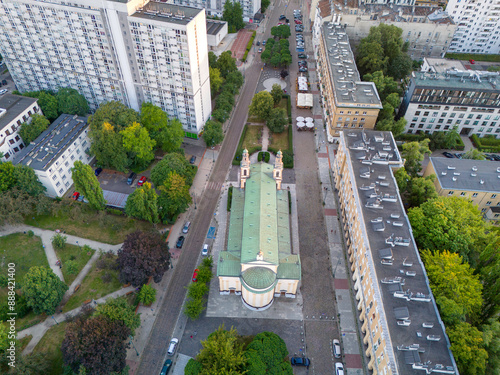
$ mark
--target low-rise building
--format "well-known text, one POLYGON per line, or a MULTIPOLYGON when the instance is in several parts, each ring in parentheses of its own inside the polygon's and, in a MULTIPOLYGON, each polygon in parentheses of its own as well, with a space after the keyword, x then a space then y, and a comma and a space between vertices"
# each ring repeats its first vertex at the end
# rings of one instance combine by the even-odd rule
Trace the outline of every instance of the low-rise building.
POLYGON ((362 82, 355 63, 355 58, 350 46, 348 37, 344 27, 334 21, 326 22, 321 16, 321 12, 317 11, 315 20, 313 34, 313 42, 317 64, 323 116, 327 127, 329 142, 340 135, 340 131, 346 128, 358 128, 373 129, 379 112, 382 106, 377 90, 373 82, 362 82))
POLYGON ((369 370, 372 374, 413 375, 436 373, 459 375, 451 350, 448 338, 429 285, 429 281, 412 233, 409 221, 399 195, 397 184, 392 169, 402 167, 403 163, 391 132, 383 132, 345 129, 339 137, 339 145, 333 168, 339 199, 339 213, 342 217, 343 231, 351 273, 363 339, 364 348, 369 370))
POLYGON ((207 19, 207 42, 209 47, 217 47, 224 38, 228 33, 228 24, 226 21, 222 21, 207 19))
POLYGON ((21 124, 31 121, 31 115, 37 113, 42 114, 36 98, 32 98, 9 94, 5 94, 0 99, 0 155, 4 155, 0 159, 2 161, 9 161, 21 150, 25 147, 23 141, 18 132, 21 124))
POLYGON ((217 268, 220 294, 240 294, 243 305, 252 310, 265 310, 271 306, 275 297, 284 297, 295 298, 301 275, 300 258, 296 249, 292 249, 290 226, 288 192, 281 189, 283 167, 281 151, 278 152, 274 166, 266 163, 250 164, 248 151, 244 149, 240 171, 240 188, 233 187, 227 246, 225 250, 220 252, 217 268))
POLYGON ((47 189, 46 194, 51 197, 62 197, 73 184, 71 168, 72 169, 75 161, 79 160, 85 164, 90 164, 92 157, 89 153, 90 143, 88 136, 89 127, 86 118, 74 115, 62 114, 43 133, 20 152, 18 153, 13 161, 14 164, 22 164, 32 168, 40 181, 47 189))
POLYGON ((437 193, 441 196, 456 196, 471 200, 489 220, 500 220, 495 212, 487 213, 490 208, 500 209, 500 166, 498 162, 485 160, 456 159, 437 157, 431 157, 423 176, 434 175, 436 176, 434 183, 437 193))
POLYGON ((469 135, 476 134, 480 137, 490 135, 500 139, 500 76, 498 72, 468 70, 458 61, 442 59, 425 59, 421 72, 413 72, 409 84, 406 88, 402 103, 398 113, 398 117, 405 117, 407 124, 405 129, 406 133, 416 133, 420 131, 431 134, 435 131, 445 131, 456 127, 458 132, 463 135, 469 135))

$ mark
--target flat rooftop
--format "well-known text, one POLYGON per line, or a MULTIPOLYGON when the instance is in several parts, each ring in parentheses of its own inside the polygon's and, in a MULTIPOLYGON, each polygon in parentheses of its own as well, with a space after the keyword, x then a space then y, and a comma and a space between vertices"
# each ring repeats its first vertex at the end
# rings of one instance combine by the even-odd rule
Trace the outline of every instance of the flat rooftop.
POLYGON ((362 82, 355 63, 355 58, 350 46, 347 34, 343 26, 329 22, 324 22, 322 26, 323 38, 328 61, 328 68, 331 76, 335 99, 337 107, 383 108, 376 88, 373 82, 362 82))
POLYGON ((21 164, 29 166, 35 170, 47 170, 56 161, 81 133, 88 126, 86 117, 78 117, 75 115, 62 114, 38 137, 26 147, 18 153, 13 161, 14 164, 21 164))
POLYGON ((479 71, 455 69, 451 68, 441 73, 417 72, 412 72, 412 76, 415 81, 417 87, 422 88, 439 89, 453 89, 477 91, 490 91, 500 93, 500 81, 498 72, 479 71))
POLYGON ((150 1, 152 2, 145 4, 143 8, 138 9, 136 13, 132 14, 130 17, 134 18, 152 20, 182 25, 186 25, 196 16, 201 12, 204 12, 204 9, 201 9, 170 4, 150 1))
POLYGON ((13 121, 17 117, 27 109, 33 106, 37 102, 38 98, 33 98, 16 95, 8 94, 4 94, 0 99, 0 132, 13 121))
POLYGON ((207 28, 207 35, 217 35, 224 26, 227 23, 224 21, 220 21, 208 19, 206 20, 207 28))
POLYGON ((436 172, 437 178, 440 184, 443 189, 470 191, 482 191, 487 192, 500 193, 500 164, 496 161, 482 160, 456 159, 437 157, 431 157, 430 161, 436 172))
POLYGON ((464 66, 461 61, 457 60, 439 58, 435 58, 425 57, 424 59, 428 64, 433 71, 440 74, 445 74, 449 70, 459 70, 464 71, 468 70, 464 66))
POLYGON ((391 168, 401 165, 401 158, 391 132, 346 130, 341 135, 349 149, 347 157, 354 175, 353 188, 356 192, 358 205, 361 211, 365 243, 369 246, 368 262, 378 281, 377 285, 373 285, 378 304, 386 318, 387 327, 383 329, 386 341, 392 343, 392 353, 387 353, 397 368, 398 375, 417 375, 426 374, 422 370, 440 369, 439 373, 456 374, 449 346, 436 305, 432 296, 427 277, 411 232, 410 224, 403 207, 391 168))

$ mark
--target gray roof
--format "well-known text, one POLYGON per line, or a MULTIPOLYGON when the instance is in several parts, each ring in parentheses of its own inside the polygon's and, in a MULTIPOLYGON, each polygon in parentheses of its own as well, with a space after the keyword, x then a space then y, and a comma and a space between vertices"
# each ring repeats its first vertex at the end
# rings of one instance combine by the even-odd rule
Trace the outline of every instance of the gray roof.
POLYGON ((500 193, 500 163, 495 161, 483 160, 456 159, 437 157, 431 157, 430 160, 436 173, 440 186, 444 189, 470 191, 479 191, 500 193))
POLYGON ((7 126, 18 116, 27 109, 33 106, 37 102, 38 98, 33 98, 15 95, 9 94, 4 94, 0 99, 0 109, 5 109, 6 111, 4 115, 0 117, 0 132, 7 126))
POLYGON ((389 359, 397 368, 397 373, 401 375, 422 375, 422 370, 414 369, 405 356, 415 343, 419 345, 417 352, 421 366, 438 369, 441 364, 451 372, 456 371, 444 329, 434 299, 429 302, 421 301, 430 297, 431 292, 426 274, 410 229, 410 225, 402 204, 391 167, 401 165, 401 159, 391 132, 347 130, 340 135, 349 148, 347 163, 351 166, 354 177, 353 187, 364 224, 365 242, 369 247, 368 261, 372 280, 378 280, 378 285, 374 285, 376 298, 379 304, 379 312, 385 315, 387 326, 383 328, 386 341, 392 343, 392 353, 388 353, 389 359), (385 224, 384 231, 377 231, 371 224, 381 222, 385 224), (363 148, 366 155, 365 160, 359 159, 357 155, 363 148), (440 336, 440 341, 427 340, 428 335, 440 336), (405 326, 406 320, 400 318, 408 312, 410 325, 405 326), (379 159, 383 152, 388 153, 385 160, 379 159), (430 323, 431 328, 424 328, 422 323, 430 323), (368 171, 361 176, 367 166, 368 171), (367 197, 366 192, 372 192, 367 197))
MULTIPOLYGON (((425 72, 412 72, 413 79, 419 88, 444 89, 452 89, 478 91, 484 91, 500 93, 500 76, 498 72, 479 71, 467 70, 460 70, 450 69, 441 73, 425 72)), ((460 103, 452 103, 457 105, 460 103)))
POLYGON ((156 2, 149 2, 142 8, 132 15, 130 17, 159 21, 176 24, 186 25, 196 16, 201 12, 204 12, 204 9, 193 8, 171 4, 156 2))
POLYGON ((207 28, 207 35, 217 35, 224 26, 227 23, 224 21, 219 21, 208 19, 206 20, 207 28))
POLYGON ((27 165, 36 170, 47 170, 88 126, 86 118, 74 115, 62 114, 42 134, 16 155, 12 163, 27 165))
POLYGON ((336 105, 343 107, 372 108, 383 108, 377 91, 374 82, 362 82, 355 62, 355 58, 350 46, 347 34, 343 26, 336 24, 325 22, 322 26, 323 39, 325 44, 325 51, 329 63, 328 66, 332 80, 336 105))

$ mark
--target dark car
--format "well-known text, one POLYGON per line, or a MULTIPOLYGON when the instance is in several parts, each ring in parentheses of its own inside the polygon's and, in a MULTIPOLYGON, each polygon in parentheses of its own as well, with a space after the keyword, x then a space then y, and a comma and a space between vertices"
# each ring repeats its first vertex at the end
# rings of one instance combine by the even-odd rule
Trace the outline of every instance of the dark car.
POLYGON ((500 156, 498 155, 492 155, 493 159, 497 161, 500 161, 500 156))
POLYGON ((2 85, 7 85, 7 80, 3 79, 5 80, 2 80, 2 85))
POLYGON ((302 66, 307 66, 307 61, 303 60, 299 61, 298 62, 299 67, 302 66))
POLYGON ((454 158, 453 154, 452 154, 448 152, 443 152, 443 155, 447 158, 454 158))
POLYGON ((260 46, 261 42, 260 44, 260 41, 257 41, 256 45, 259 46, 260 46))
POLYGON ((300 366, 309 367, 310 363, 310 361, 308 358, 298 357, 292 357, 291 360, 291 365, 294 366, 300 366))
POLYGON ((197 157, 193 155, 190 159, 190 164, 195 164, 196 158, 197 157))
POLYGON ((127 180, 127 184, 129 185, 133 185, 132 184, 136 177, 136 173, 132 172, 129 176, 127 180))
POLYGON ((167 359, 164 364, 161 371, 160 375, 167 375, 169 372, 172 366, 172 360, 168 359, 167 359))
POLYGON ((298 58, 303 59, 307 59, 308 57, 309 56, 303 53, 299 53, 298 56, 298 58))
POLYGON ((308 70, 306 67, 300 67, 299 70, 299 72, 305 73, 309 71, 308 70))
POLYGON ((100 168, 95 169, 95 176, 99 176, 103 169, 99 167, 100 168))
POLYGON ((284 15, 280 15, 279 20, 287 19, 286 18, 286 16, 284 15))
POLYGON ((454 154, 456 158, 461 159, 462 159, 462 158, 464 154, 465 153, 456 153, 454 154))
POLYGON ((264 41, 266 40, 262 41, 262 45, 265 46, 266 45, 266 41, 264 41))
POLYGON ((181 249, 185 240, 185 237, 183 236, 179 236, 179 237, 176 243, 176 248, 181 249))

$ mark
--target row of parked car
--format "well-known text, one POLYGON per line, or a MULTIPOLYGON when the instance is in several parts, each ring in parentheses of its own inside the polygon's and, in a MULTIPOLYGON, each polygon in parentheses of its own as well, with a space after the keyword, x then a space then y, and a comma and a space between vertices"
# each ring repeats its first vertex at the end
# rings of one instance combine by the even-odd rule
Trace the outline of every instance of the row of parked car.
MULTIPOLYGON (((305 357, 291 357, 291 366, 301 366, 309 368, 311 362, 309 358, 305 357)), ((338 339, 334 339, 332 342, 332 347, 333 353, 335 358, 341 358, 341 350, 340 343, 338 339)), ((335 362, 335 375, 344 375, 344 370, 342 362, 335 362)))
MULTIPOLYGON (((443 152, 443 155, 448 158, 455 158, 462 159, 465 154, 466 153, 457 153, 443 152)), ((484 155, 487 160, 494 161, 500 161, 500 155, 492 154, 484 154, 484 155)))

